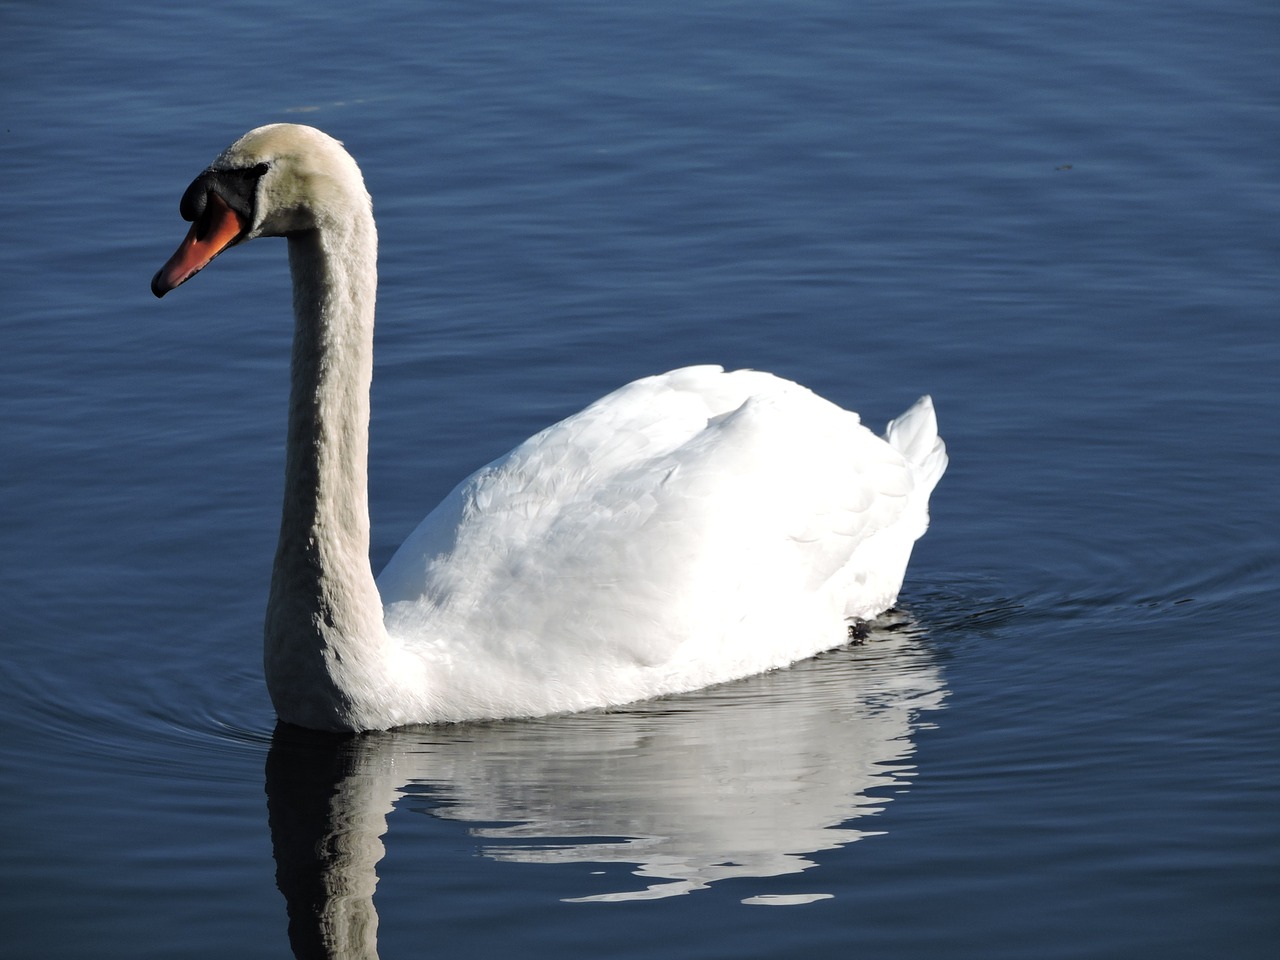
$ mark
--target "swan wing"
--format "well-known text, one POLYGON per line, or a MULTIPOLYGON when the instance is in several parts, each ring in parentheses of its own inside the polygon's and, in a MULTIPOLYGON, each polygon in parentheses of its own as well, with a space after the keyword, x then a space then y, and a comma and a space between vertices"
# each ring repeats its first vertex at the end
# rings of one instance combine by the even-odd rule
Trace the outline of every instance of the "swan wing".
POLYGON ((855 415, 788 381, 764 373, 695 366, 634 382, 535 436, 463 481, 407 539, 378 579, 390 633, 465 671, 471 668, 535 674, 543 686, 569 676, 577 686, 590 687, 589 672, 606 686, 623 673, 646 672, 657 689, 616 693, 614 701, 700 685, 792 662, 842 642, 842 617, 875 615, 894 600, 919 523, 895 532, 913 513, 914 468, 900 450, 865 429, 855 415), (896 569, 880 571, 887 557, 896 569))

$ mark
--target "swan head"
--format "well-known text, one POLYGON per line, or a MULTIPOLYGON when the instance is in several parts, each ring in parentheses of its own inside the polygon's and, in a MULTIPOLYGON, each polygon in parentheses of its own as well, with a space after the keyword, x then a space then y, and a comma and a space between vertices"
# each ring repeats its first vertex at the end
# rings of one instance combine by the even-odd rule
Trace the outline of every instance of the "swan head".
POLYGON ((158 298, 185 282, 227 248, 261 236, 291 236, 348 220, 356 210, 369 214, 371 202, 358 167, 339 141, 310 126, 280 123, 255 128, 231 144, 189 185, 180 202, 180 214, 193 225, 179 247, 152 280, 152 291, 158 298))

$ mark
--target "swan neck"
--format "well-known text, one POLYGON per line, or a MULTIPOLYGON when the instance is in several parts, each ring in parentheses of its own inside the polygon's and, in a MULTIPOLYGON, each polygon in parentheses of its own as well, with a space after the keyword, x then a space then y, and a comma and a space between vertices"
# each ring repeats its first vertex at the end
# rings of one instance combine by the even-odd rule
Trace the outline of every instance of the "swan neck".
POLYGON ((369 520, 367 500, 367 467, 376 267, 371 259, 359 270, 360 262, 347 251, 337 248, 320 230, 289 238, 290 267, 293 278, 295 325, 291 365, 291 383, 286 460, 285 536, 359 551, 368 566, 369 520))
POLYGON ((367 489, 368 430, 376 285, 376 235, 371 216, 344 218, 336 227, 311 230, 289 236, 289 258, 293 282, 295 319, 282 519, 267 615, 265 655, 269 688, 281 718, 308 726, 346 727, 350 719, 352 670, 371 668, 386 641, 381 602, 369 563, 369 519, 367 489))

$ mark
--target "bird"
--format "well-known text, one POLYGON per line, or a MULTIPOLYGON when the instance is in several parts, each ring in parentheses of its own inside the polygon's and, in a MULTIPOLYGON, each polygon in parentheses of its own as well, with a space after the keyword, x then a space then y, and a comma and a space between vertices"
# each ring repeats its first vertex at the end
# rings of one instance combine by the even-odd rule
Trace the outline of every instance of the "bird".
POLYGON ((261 237, 286 237, 293 293, 294 321, 282 515, 265 616, 263 662, 267 690, 280 722, 318 730, 355 732, 459 721, 533 717, 606 708, 685 692, 786 666, 848 642, 850 625, 873 618, 895 604, 914 543, 927 529, 929 497, 948 463, 930 397, 922 397, 877 437, 855 414, 786 379, 760 371, 698 364, 633 381, 536 434, 464 479, 413 530, 376 579, 371 568, 367 470, 378 245, 372 202, 357 163, 341 142, 314 127, 280 123, 254 128, 227 147, 186 189, 178 206, 189 233, 151 282, 157 298, 183 284, 226 250, 261 237))

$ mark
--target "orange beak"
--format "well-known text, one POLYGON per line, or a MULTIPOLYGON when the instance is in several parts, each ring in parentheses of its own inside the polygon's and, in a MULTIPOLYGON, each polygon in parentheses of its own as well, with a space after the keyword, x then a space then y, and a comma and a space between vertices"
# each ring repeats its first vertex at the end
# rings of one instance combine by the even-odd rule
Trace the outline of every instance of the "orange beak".
POLYGON ((185 239, 152 280, 152 291, 158 298, 180 285, 197 273, 225 249, 239 239, 249 226, 246 220, 228 205, 217 193, 210 191, 207 195, 205 209, 193 223, 185 239))

